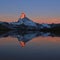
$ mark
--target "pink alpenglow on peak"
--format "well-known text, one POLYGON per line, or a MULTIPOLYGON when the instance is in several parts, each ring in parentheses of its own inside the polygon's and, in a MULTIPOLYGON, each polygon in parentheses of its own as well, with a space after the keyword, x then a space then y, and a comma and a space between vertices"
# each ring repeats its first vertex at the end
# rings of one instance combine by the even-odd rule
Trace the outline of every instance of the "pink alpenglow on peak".
POLYGON ((26 14, 25 13, 21 13, 20 18, 22 19, 26 17, 26 14))

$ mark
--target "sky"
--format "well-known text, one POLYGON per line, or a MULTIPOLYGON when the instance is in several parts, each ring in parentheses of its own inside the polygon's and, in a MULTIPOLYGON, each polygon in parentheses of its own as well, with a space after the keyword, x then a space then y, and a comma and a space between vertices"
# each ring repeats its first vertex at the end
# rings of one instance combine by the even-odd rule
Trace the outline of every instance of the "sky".
POLYGON ((60 0, 0 0, 0 21, 7 21, 8 22, 17 21, 21 13, 24 12, 27 16, 27 17, 36 22, 41 23, 60 23, 60 0))

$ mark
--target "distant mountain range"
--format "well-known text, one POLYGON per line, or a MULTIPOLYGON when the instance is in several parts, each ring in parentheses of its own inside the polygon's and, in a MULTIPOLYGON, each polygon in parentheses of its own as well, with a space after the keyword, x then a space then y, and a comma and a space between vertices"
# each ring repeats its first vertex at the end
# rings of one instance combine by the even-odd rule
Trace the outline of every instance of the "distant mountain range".
POLYGON ((24 13, 22 13, 18 21, 16 22, 8 22, 10 23, 6 22, 0 22, 0 30, 12 30, 10 29, 15 30, 17 29, 18 30, 32 30, 33 32, 33 30, 46 31, 56 30, 60 30, 60 24, 41 24, 34 22, 28 18, 26 16, 24 13))

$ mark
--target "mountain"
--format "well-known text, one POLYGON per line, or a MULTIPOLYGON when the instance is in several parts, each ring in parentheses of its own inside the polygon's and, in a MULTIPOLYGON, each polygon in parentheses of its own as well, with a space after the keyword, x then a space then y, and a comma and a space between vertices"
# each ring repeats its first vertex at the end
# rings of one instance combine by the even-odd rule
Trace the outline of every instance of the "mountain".
POLYGON ((36 23, 35 23, 26 17, 22 19, 20 18, 18 21, 18 23, 23 24, 27 26, 37 27, 36 23))
POLYGON ((0 30, 10 30, 9 23, 5 22, 0 22, 0 30))
POLYGON ((22 13, 18 21, 18 23, 23 24, 27 26, 32 26, 36 27, 37 26, 35 22, 34 22, 28 18, 26 16, 24 13, 22 13))
POLYGON ((24 13, 22 13, 18 21, 17 22, 13 22, 9 23, 11 25, 16 28, 27 29, 37 29, 37 24, 28 18, 26 16, 24 13))
POLYGON ((58 30, 56 29, 60 30, 60 24, 41 24, 34 22, 27 17, 26 16, 25 12, 24 14, 23 12, 20 16, 20 17, 17 22, 8 22, 10 23, 6 22, 0 22, 0 30, 11 30, 9 29, 18 30, 30 30, 35 31, 33 30, 43 31, 47 31, 48 30, 49 31, 54 30, 58 30))
POLYGON ((39 30, 45 28, 52 28, 47 24, 39 24, 35 22, 34 22, 28 18, 27 18, 25 13, 22 13, 18 21, 17 22, 13 22, 9 24, 12 25, 14 27, 24 29, 37 30, 39 30))
POLYGON ((7 29, 14 29, 27 30, 39 30, 45 28, 49 28, 51 27, 47 24, 39 24, 35 22, 34 22, 28 18, 27 18, 25 13, 22 13, 20 16, 19 20, 16 22, 8 22, 10 23, 6 22, 0 22, 0 26, 2 30, 2 28, 7 29))

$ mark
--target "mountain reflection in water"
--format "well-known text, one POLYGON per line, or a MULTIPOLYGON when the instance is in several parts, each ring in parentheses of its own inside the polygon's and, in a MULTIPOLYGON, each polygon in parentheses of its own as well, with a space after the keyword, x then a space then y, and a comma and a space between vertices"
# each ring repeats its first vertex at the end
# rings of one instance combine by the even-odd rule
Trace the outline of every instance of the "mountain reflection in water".
POLYGON ((33 39, 33 38, 41 36, 44 37, 50 36, 53 37, 60 37, 60 33, 58 32, 46 32, 34 31, 21 31, 17 30, 13 30, 11 31, 0 31, 0 38, 4 38, 9 36, 12 37, 17 38, 20 43, 20 46, 23 47, 24 47, 26 43, 33 39))

